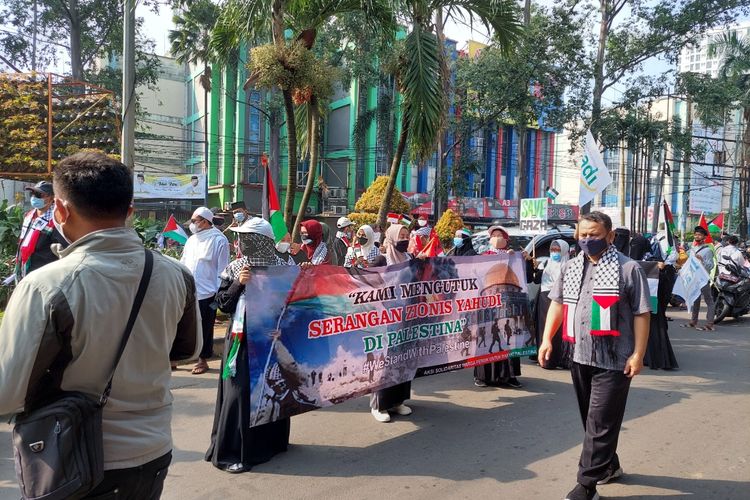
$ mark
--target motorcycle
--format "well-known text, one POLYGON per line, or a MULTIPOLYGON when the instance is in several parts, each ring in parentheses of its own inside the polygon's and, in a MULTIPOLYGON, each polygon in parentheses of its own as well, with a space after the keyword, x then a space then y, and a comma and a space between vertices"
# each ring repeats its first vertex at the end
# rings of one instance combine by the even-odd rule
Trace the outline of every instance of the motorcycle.
POLYGON ((745 267, 740 267, 726 256, 724 256, 725 261, 720 266, 721 271, 718 276, 714 286, 715 294, 715 323, 719 323, 727 317, 739 318, 741 316, 750 312, 750 270, 745 267))

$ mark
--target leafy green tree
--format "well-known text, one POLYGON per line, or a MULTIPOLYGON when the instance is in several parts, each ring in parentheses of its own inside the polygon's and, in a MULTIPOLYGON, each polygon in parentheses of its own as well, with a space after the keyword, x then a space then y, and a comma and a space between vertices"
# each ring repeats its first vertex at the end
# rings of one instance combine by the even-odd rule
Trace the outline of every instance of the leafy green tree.
MULTIPOLYGON (((307 91, 314 86, 301 75, 310 67, 309 60, 300 72, 287 62, 291 58, 306 59, 299 51, 300 46, 309 51, 313 48, 319 29, 337 15, 360 11, 366 13, 365 20, 369 23, 382 26, 384 33, 394 28, 391 12, 386 3, 375 0, 229 0, 224 6, 213 36, 213 42, 217 52, 226 52, 240 40, 268 40, 269 28, 276 64, 267 59, 263 69, 251 59, 251 76, 246 85, 256 85, 262 81, 267 82, 261 86, 279 89, 282 93, 286 118, 288 162, 287 189, 284 210, 284 218, 294 237, 299 226, 293 222, 293 215, 298 159, 297 129, 295 113, 295 99, 300 104, 309 102, 313 96, 307 91), (285 31, 288 27, 294 35, 290 41, 285 38, 285 31)), ((310 108, 309 117, 314 118, 318 108, 310 108)), ((311 164, 310 177, 314 176, 315 166, 311 164)), ((310 134, 315 141, 318 134, 310 134)), ((314 185, 314 177, 308 185, 314 185)), ((318 99, 328 96, 314 96, 318 99)), ((310 148, 311 153, 318 148, 310 148)))
POLYGON ((171 46, 171 53, 179 64, 196 64, 200 62, 203 66, 203 72, 200 77, 200 83, 204 92, 204 164, 208 170, 208 120, 209 116, 208 95, 211 90, 211 68, 210 64, 214 56, 210 45, 212 30, 218 19, 221 10, 212 0, 198 0, 190 3, 183 11, 176 13, 173 17, 174 29, 169 31, 169 39, 171 46))
POLYGON ((547 8, 533 6, 530 10, 529 22, 519 40, 509 52, 492 46, 482 50, 478 57, 461 59, 457 66, 457 88, 461 90, 458 97, 463 110, 460 122, 467 124, 468 128, 459 124, 456 145, 463 142, 475 132, 495 123, 513 123, 519 134, 519 177, 518 198, 524 197, 527 190, 525 141, 521 140, 527 127, 543 122, 557 129, 587 113, 586 98, 591 90, 585 65, 586 55, 585 40, 580 28, 584 21, 584 15, 576 13, 562 6, 547 8))
POLYGON ((498 45, 507 50, 515 43, 521 32, 515 4, 512 0, 404 0, 399 7, 404 21, 410 28, 399 54, 395 72, 398 89, 402 96, 402 116, 398 141, 391 166, 388 185, 378 215, 378 223, 384 228, 392 194, 408 140, 410 153, 418 161, 425 160, 434 151, 446 121, 447 109, 445 95, 445 67, 441 60, 444 49, 440 44, 432 18, 436 11, 446 12, 448 18, 462 17, 464 21, 483 23, 488 30, 492 29, 498 45))
MULTIPOLYGON (((74 79, 87 81, 105 87, 119 95, 121 94, 121 69, 97 64, 97 59, 122 53, 123 33, 123 2, 119 0, 19 0, 0 0, 0 14, 4 25, 10 28, 0 32, 0 60, 16 71, 46 71, 53 63, 59 63, 58 56, 61 48, 67 54, 70 65, 70 74, 74 79)), ((142 19, 137 22, 136 45, 136 85, 154 85, 158 78, 159 60, 153 53, 154 43, 142 34, 142 19)), ((159 5, 153 0, 146 0, 138 4, 156 11, 159 5)))

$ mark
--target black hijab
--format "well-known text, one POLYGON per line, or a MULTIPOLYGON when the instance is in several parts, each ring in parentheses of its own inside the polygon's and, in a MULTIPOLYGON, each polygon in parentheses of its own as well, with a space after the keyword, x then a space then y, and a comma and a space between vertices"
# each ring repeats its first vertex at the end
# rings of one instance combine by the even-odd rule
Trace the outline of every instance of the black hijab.
POLYGON ((635 234, 631 240, 630 245, 630 253, 629 257, 634 260, 642 260, 646 253, 650 251, 650 245, 647 239, 643 235, 639 234, 635 234))
POLYGON ((629 257, 630 249, 630 230, 626 228, 616 228, 615 231, 614 245, 618 251, 629 257))
POLYGON ((469 235, 462 235, 463 243, 460 247, 456 248, 454 254, 457 256, 472 256, 477 255, 472 243, 472 237, 469 235))

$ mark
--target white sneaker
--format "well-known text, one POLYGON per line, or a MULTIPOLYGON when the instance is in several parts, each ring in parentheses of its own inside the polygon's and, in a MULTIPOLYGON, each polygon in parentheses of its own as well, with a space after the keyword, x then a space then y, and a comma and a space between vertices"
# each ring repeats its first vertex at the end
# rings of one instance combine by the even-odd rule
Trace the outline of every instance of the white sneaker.
POLYGON ((389 422, 390 420, 390 416, 388 412, 387 411, 383 412, 379 411, 375 409, 372 409, 371 412, 372 416, 378 421, 384 423, 389 422))
POLYGON ((393 411, 397 414, 403 416, 409 415, 412 413, 412 409, 409 407, 403 404, 400 405, 391 409, 393 411))

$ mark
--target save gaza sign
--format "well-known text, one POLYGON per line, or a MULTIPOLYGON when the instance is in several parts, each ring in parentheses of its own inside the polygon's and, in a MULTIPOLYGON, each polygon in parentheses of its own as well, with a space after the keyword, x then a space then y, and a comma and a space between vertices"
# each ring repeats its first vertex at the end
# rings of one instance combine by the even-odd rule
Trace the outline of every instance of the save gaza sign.
POLYGON ((544 234, 547 230, 547 226, 548 202, 547 198, 534 198, 530 199, 521 199, 519 213, 520 217, 519 226, 520 230, 533 234, 544 234))

